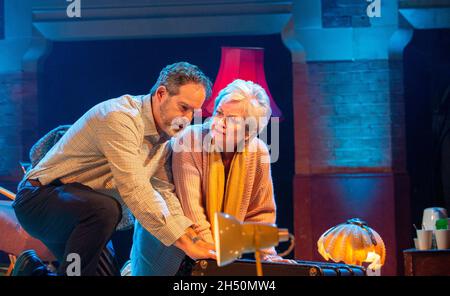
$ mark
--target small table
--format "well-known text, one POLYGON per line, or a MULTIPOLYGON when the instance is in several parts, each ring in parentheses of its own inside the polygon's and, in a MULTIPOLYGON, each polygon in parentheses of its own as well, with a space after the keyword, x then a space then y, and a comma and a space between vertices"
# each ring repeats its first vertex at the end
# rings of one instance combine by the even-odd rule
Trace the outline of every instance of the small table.
POLYGON ((436 249, 426 250, 409 249, 403 251, 404 256, 405 272, 405 276, 450 276, 450 249, 442 250, 438 250, 436 249))

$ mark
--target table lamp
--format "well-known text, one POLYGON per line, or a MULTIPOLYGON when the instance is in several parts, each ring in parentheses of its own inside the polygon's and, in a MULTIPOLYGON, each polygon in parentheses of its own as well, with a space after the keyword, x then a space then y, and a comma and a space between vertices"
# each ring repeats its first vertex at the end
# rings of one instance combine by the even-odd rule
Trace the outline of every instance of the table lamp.
POLYGON ((278 117, 282 117, 282 113, 276 104, 272 97, 267 84, 264 68, 264 48, 234 47, 221 47, 221 62, 217 77, 214 83, 211 96, 209 100, 205 102, 202 108, 202 113, 203 117, 208 117, 212 115, 214 108, 214 103, 218 93, 230 83, 236 79, 249 80, 260 85, 266 92, 269 97, 272 111, 272 116, 278 117))
POLYGON ((384 265, 386 254, 385 244, 379 234, 368 226, 366 222, 357 218, 353 218, 344 223, 333 227, 326 231, 319 239, 317 243, 319 253, 328 261, 330 259, 336 262, 343 262, 352 265, 361 265, 364 261, 371 264, 367 267, 374 271, 378 270, 384 265))

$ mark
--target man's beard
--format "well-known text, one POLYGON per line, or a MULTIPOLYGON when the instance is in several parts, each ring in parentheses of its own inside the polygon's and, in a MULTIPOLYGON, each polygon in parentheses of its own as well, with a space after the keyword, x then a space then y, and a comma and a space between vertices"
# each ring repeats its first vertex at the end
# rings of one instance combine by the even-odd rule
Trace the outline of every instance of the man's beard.
POLYGON ((166 104, 162 104, 160 108, 161 119, 164 126, 163 129, 166 134, 171 137, 174 136, 188 126, 190 122, 184 117, 175 118, 171 120, 170 119, 166 117, 167 112, 166 104))

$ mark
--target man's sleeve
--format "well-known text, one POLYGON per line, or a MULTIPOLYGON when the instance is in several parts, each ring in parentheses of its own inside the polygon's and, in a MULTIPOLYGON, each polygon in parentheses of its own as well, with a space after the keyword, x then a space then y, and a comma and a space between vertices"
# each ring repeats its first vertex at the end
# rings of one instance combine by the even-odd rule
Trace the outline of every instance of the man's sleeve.
POLYGON ((170 211, 166 202, 159 193, 155 191, 145 173, 143 164, 144 160, 139 155, 142 139, 135 122, 132 117, 124 113, 115 112, 98 119, 100 121, 96 128, 97 145, 108 161, 116 186, 124 202, 146 230, 147 230, 158 239, 166 246, 172 245, 176 240, 184 234, 186 229, 194 223, 182 214, 170 214, 175 212, 182 213, 181 209, 174 211, 170 211))

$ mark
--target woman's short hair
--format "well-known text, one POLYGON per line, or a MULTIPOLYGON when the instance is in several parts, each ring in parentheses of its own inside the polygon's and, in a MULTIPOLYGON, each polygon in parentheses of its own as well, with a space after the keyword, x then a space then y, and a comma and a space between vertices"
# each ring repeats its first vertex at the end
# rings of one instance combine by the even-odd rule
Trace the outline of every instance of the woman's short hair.
POLYGON ((232 82, 220 91, 215 101, 214 110, 213 114, 216 114, 217 109, 223 104, 230 101, 242 101, 246 103, 245 111, 247 118, 255 118, 258 122, 258 134, 266 126, 270 118, 272 112, 269 98, 265 90, 255 82, 238 79, 232 82))

